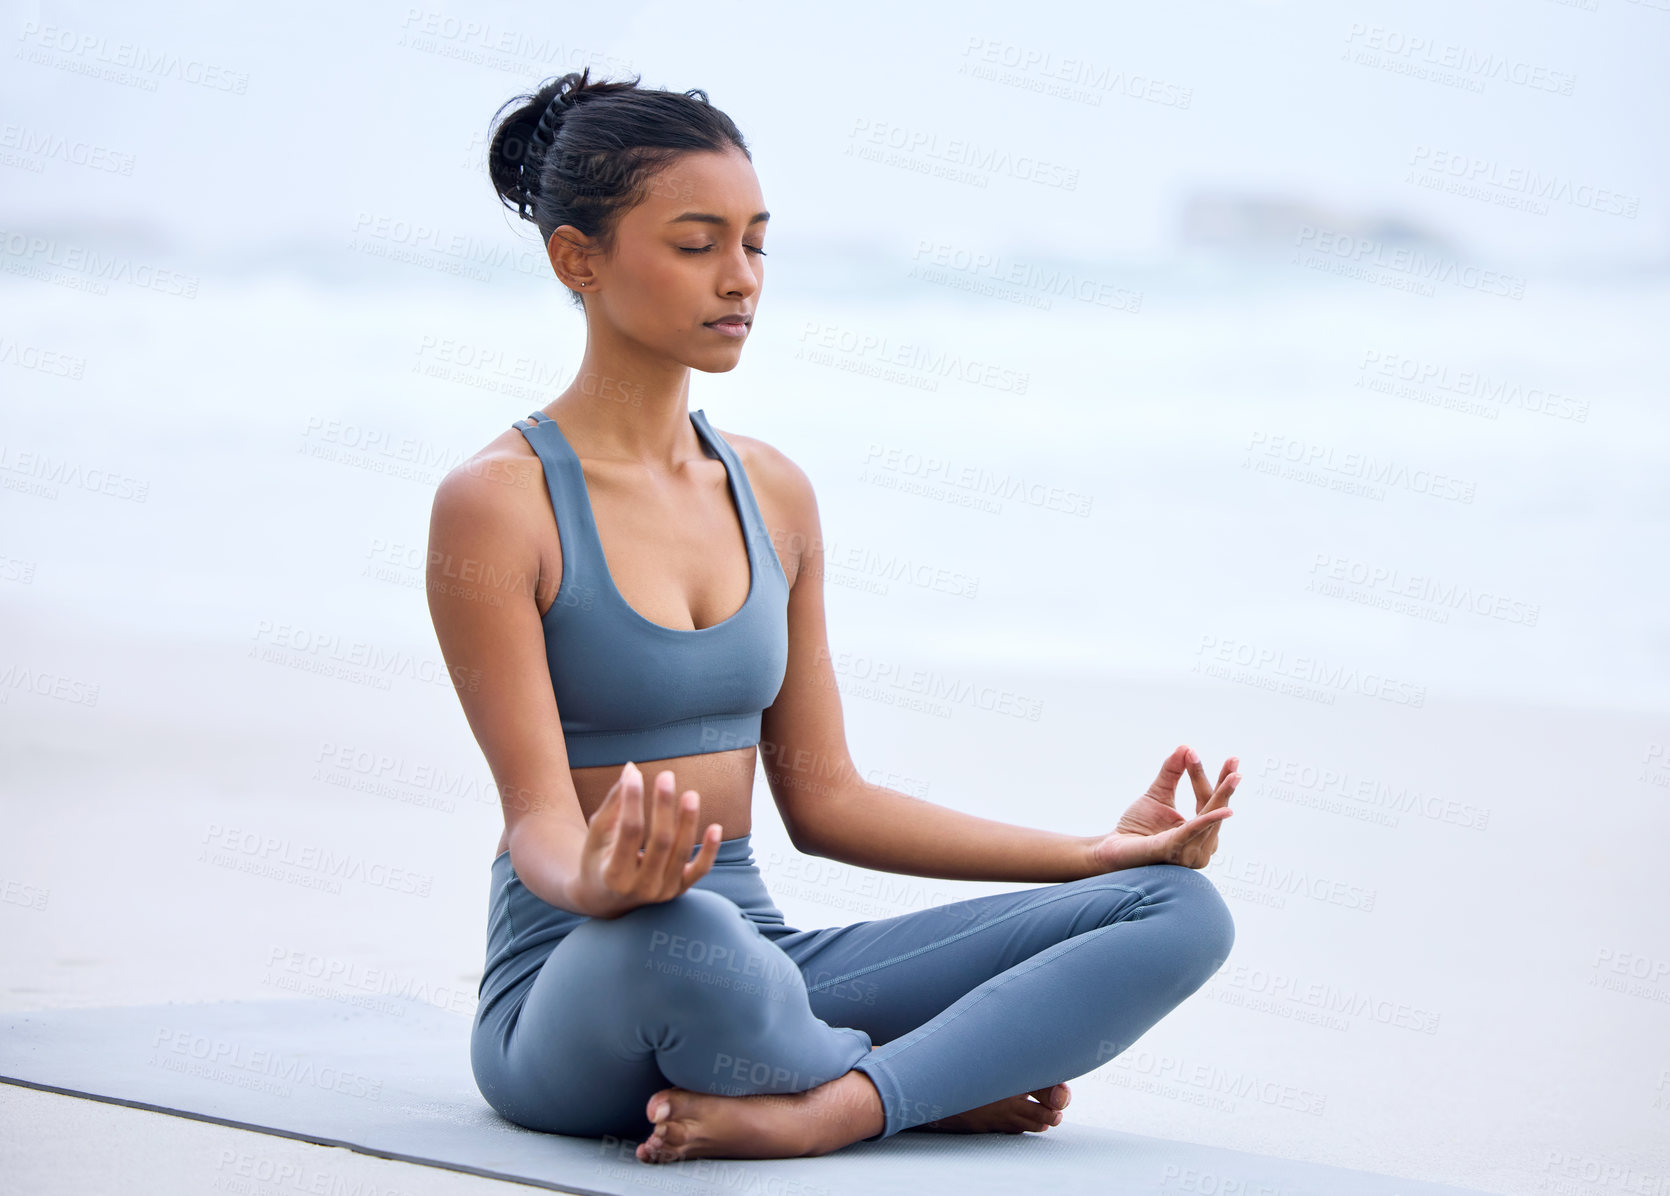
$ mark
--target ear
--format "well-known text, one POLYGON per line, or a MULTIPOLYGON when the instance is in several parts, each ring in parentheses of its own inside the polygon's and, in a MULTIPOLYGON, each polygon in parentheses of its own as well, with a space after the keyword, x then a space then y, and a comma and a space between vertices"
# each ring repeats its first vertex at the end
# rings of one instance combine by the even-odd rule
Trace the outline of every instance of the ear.
POLYGON ((548 259, 558 279, 571 289, 591 291, 597 287, 596 276, 590 267, 593 251, 592 240, 572 225, 563 225, 554 230, 546 244, 548 259))

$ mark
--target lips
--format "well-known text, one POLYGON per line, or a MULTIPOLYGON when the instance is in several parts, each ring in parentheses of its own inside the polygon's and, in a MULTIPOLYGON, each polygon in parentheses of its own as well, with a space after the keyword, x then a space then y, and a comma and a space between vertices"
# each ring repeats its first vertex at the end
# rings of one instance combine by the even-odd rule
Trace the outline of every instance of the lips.
POLYGON ((710 326, 722 325, 743 327, 749 325, 750 321, 748 317, 733 316, 729 316, 713 321, 706 322, 710 326))

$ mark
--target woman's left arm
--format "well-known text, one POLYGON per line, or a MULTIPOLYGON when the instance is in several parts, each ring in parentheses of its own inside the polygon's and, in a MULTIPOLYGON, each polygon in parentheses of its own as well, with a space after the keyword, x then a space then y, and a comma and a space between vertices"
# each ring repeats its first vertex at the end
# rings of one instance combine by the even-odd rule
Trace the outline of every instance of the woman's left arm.
POLYGON ((828 858, 870 869, 935 878, 1043 883, 1077 879, 1103 871, 1092 864, 1092 852, 1103 835, 1077 836, 1000 822, 938 805, 862 779, 854 773, 845 787, 805 804, 798 820, 804 825, 796 848, 806 854, 828 858))
POLYGON ((940 878, 1043 882, 1074 879, 1094 874, 1091 850, 1103 836, 1076 836, 1018 826, 963 813, 863 780, 850 760, 835 672, 828 646, 824 606, 824 553, 816 499, 810 479, 791 459, 763 442, 751 441, 748 466, 773 541, 792 585, 788 607, 789 659, 784 682, 773 704, 763 712, 759 752, 767 779, 793 845, 798 851, 871 869, 940 878))
POLYGON ((845 738, 843 711, 828 643, 824 606, 824 554, 816 498, 808 476, 783 453, 759 441, 749 441, 748 468, 774 543, 791 584, 788 607, 789 659, 781 690, 762 716, 760 758, 790 838, 797 851, 870 869, 938 878, 1044 883, 1076 879, 1158 861, 1204 868, 1216 846, 1219 824, 1231 814, 1226 804, 1240 778, 1228 760, 1215 787, 1207 781, 1197 753, 1182 745, 1171 754, 1149 791, 1135 801, 1110 834, 1080 836, 1030 828, 961 812, 864 780, 853 765, 845 738), (1186 818, 1173 807, 1175 786, 1187 772, 1197 797, 1196 818, 1186 818))

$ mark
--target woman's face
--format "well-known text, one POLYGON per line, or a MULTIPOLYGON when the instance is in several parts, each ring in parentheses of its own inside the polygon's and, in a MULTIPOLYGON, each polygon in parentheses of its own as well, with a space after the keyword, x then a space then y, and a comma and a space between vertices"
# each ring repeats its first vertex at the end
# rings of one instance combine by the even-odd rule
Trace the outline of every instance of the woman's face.
POLYGON ((649 181, 647 197, 621 218, 612 254, 585 259, 592 280, 585 289, 589 332, 630 341, 687 366, 709 372, 733 370, 749 332, 727 333, 710 324, 739 313, 751 322, 763 283, 767 216, 757 176, 750 161, 740 151, 684 153, 649 181))

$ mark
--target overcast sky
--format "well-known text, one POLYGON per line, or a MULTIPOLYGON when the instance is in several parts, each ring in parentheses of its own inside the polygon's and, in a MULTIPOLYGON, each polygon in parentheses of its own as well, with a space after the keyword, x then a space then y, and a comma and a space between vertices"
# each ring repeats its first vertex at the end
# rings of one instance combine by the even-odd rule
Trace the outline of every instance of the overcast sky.
POLYGON ((1663 263, 1670 255, 1663 125, 1670 104, 1670 0, 1478 0, 1342 6, 1319 0, 1187 0, 1162 6, 1070 3, 765 5, 736 9, 670 4, 401 3, 259 6, 29 0, 0 6, 10 45, 4 77, 3 223, 10 230, 76 229, 90 239, 129 238, 191 256, 257 257, 343 241, 364 212, 481 238, 528 231, 497 207, 480 164, 488 122, 502 100, 589 61, 611 74, 642 72, 647 86, 703 87, 750 138, 777 235, 805 247, 897 255, 926 230, 987 245, 1088 257, 1166 254, 1177 244, 1181 203, 1200 190, 1286 195, 1341 211, 1404 217, 1506 265, 1663 263), (1532 214, 1507 205, 1524 170, 1552 181, 1567 196, 1532 214), (1498 180, 1482 195, 1460 197, 1421 186, 1460 170, 1498 180), (849 152, 908 141, 917 147, 904 165, 861 160, 849 152), (978 163, 986 151, 1034 161, 1045 179, 978 163), (969 165, 961 146, 977 147, 968 182, 922 176, 924 167, 969 165))

